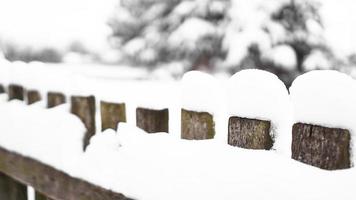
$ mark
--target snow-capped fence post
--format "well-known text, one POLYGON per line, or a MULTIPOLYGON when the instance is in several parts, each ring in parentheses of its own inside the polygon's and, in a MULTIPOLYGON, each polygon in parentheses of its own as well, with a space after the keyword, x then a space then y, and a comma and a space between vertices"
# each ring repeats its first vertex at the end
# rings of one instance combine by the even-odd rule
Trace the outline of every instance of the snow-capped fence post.
POLYGON ((27 200, 27 186, 24 185, 20 183, 8 176, 2 173, 0 173, 0 199, 3 200, 27 200))
POLYGON ((59 105, 66 103, 66 100, 65 95, 59 92, 48 92, 47 95, 47 108, 52 108, 59 105))
POLYGON ((356 129, 355 121, 356 117, 356 97, 354 93, 356 87, 353 79, 345 74, 334 71, 313 71, 302 75, 295 79, 290 90, 291 99, 294 109, 294 124, 292 128, 292 158, 303 163, 327 170, 333 170, 350 168, 352 163, 352 154, 355 154, 355 149, 351 142, 354 133, 356 129))
POLYGON ((235 146, 247 149, 255 149, 270 150, 275 144, 274 138, 283 128, 289 125, 285 121, 291 113, 288 112, 289 108, 289 99, 288 92, 284 84, 274 74, 260 70, 244 70, 237 73, 229 79, 227 94, 228 94, 228 109, 229 113, 228 130, 228 145, 235 146))
POLYGON ((103 131, 110 128, 116 130, 119 122, 126 122, 126 108, 125 103, 108 103, 110 102, 101 101, 100 104, 101 115, 102 127, 102 131, 103 131))
POLYGON ((345 129, 333 128, 328 128, 320 126, 301 123, 297 123, 293 125, 292 136, 292 158, 301 162, 315 166, 320 168, 329 170, 350 168, 350 143, 351 137, 349 131, 345 129))
POLYGON ((93 96, 72 96, 71 99, 71 113, 75 114, 76 115, 81 119, 85 126, 87 130, 84 140, 84 149, 86 148, 89 143, 91 137, 95 134, 96 130, 95 119, 96 106, 95 101, 95 97, 93 96))
POLYGON ((149 133, 165 132, 168 133, 169 129, 169 113, 168 109, 156 110, 152 109, 148 109, 140 107, 136 109, 136 126, 144 130, 149 133))
POLYGON ((270 135, 270 125, 271 127, 270 121, 261 120, 244 118, 236 117, 230 117, 229 121, 228 130, 228 144, 234 146, 240 147, 248 149, 261 149, 270 150, 273 145, 273 141, 270 135))
POLYGON ((8 90, 9 100, 13 100, 15 99, 23 101, 24 99, 24 88, 22 86, 14 84, 10 84, 8 88, 8 90))
POLYGON ((218 95, 216 93, 218 90, 217 84, 217 80, 213 77, 207 74, 200 72, 196 71, 192 71, 187 73, 183 76, 182 83, 182 98, 181 121, 181 139, 197 140, 212 139, 215 135, 215 129, 214 112, 218 109, 219 103, 218 95))
POLYGON ((36 90, 28 90, 27 93, 27 101, 28 105, 30 105, 37 102, 41 100, 41 96, 39 92, 36 90))

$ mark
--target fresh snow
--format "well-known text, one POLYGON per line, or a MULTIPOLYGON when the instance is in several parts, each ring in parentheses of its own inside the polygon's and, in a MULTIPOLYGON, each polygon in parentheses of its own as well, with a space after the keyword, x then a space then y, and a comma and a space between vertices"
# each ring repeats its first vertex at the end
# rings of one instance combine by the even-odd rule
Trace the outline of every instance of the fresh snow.
POLYGON ((356 170, 352 169, 330 172, 306 165, 275 153, 275 151, 256 151, 237 148, 214 140, 198 141, 191 141, 181 140, 166 133, 148 134, 131 124, 120 123, 117 133, 111 130, 96 134, 91 140, 86 152, 82 152, 80 140, 84 132, 84 128, 77 118, 68 113, 67 108, 63 107, 47 110, 38 106, 28 106, 18 101, 0 102, 0 146, 16 152, 39 160, 71 175, 88 181, 108 189, 122 193, 129 197, 148 200, 165 199, 231 199, 242 198, 247 200, 268 199, 303 199, 307 200, 328 199, 351 199, 355 196, 353 190, 356 183, 356 170))

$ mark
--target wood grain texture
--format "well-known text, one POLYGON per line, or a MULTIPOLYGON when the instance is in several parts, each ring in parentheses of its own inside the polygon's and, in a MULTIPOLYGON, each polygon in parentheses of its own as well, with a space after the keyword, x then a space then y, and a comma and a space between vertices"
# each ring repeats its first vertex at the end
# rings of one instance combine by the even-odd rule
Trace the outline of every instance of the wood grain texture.
POLYGON ((102 131, 106 130, 107 129, 112 129, 117 130, 117 126, 119 122, 126 122, 126 107, 124 103, 113 103, 102 101, 100 103, 101 116, 102 126, 102 131))
POLYGON ((24 99, 24 88, 22 86, 14 84, 12 84, 8 86, 8 91, 9 101, 14 100, 19 100, 23 101, 24 99))
POLYGON ((334 128, 330 128, 314 125, 299 123, 293 124, 292 137, 292 158, 307 164, 324 169, 330 170, 350 168, 351 167, 350 154, 350 143, 351 137, 349 131, 345 129, 334 128))
POLYGON ((248 149, 263 149, 268 150, 272 148, 273 144, 273 140, 270 134, 270 122, 268 121, 253 119, 244 118, 236 117, 230 117, 229 121, 228 130, 228 144, 230 145, 248 149))
POLYGON ((82 96, 72 96, 71 99, 71 113, 79 117, 84 124, 87 130, 87 131, 84 138, 83 144, 83 148, 85 149, 89 143, 91 137, 95 134, 96 130, 95 115, 96 111, 95 98, 94 96, 90 96, 86 97, 82 96))
POLYGON ((157 110, 142 108, 137 108, 136 111, 136 126, 144 130, 149 133, 165 132, 168 133, 169 129, 169 113, 168 109, 157 110))
POLYGON ((52 108, 59 105, 66 103, 66 99, 65 95, 59 92, 48 92, 47 95, 47 108, 52 108))
MULTIPOLYGON (((100 187, 83 180, 76 178, 74 178, 63 172, 57 170, 52 167, 30 158, 18 154, 4 149, 0 147, 0 171, 9 176, 26 185, 32 186, 37 191, 45 195, 49 198, 57 200, 125 200, 130 199, 121 194, 100 187)), ((19 198, 18 200, 23 200, 19 198)))
POLYGON ((213 117, 210 113, 206 112, 198 112, 182 109, 181 112, 181 138, 183 139, 194 140, 199 140, 210 139, 214 138, 215 132, 215 124, 213 118, 213 117))

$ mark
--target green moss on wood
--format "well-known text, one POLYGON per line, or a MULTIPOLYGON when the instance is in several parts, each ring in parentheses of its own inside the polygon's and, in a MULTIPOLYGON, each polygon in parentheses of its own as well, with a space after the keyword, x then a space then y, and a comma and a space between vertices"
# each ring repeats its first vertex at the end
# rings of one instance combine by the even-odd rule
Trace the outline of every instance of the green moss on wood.
POLYGON ((210 113, 206 112, 198 112, 182 109, 181 112, 181 139, 197 140, 210 139, 214 138, 215 134, 215 124, 213 118, 213 117, 210 113))
POLYGON ((117 130, 117 126, 119 122, 126 122, 126 107, 124 103, 116 104, 118 103, 112 103, 101 101, 100 106, 101 110, 102 130, 105 130, 110 128, 116 130, 117 130))

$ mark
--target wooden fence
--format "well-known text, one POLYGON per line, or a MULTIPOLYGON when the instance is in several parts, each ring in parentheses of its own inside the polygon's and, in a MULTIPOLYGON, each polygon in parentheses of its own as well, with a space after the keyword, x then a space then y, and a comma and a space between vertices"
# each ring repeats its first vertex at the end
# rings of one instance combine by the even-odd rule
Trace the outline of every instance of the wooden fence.
MULTIPOLYGON (((52 167, 35 160, 4 149, 0 147, 0 191, 0 199, 17 200, 27 199, 26 194, 27 190, 25 185, 32 186, 36 191, 36 200, 49 199, 78 200, 114 200, 129 199, 122 194, 111 191, 71 176, 52 167)), ((349 131, 299 123, 293 126, 292 155, 293 159, 324 169, 342 169, 351 167, 350 155, 349 151, 351 138, 349 131)), ((242 118, 237 115, 229 118, 228 127, 228 139, 227 144, 248 149, 263 149, 270 150, 275 140, 270 136, 271 122, 262 120, 242 118)), ((198 112, 181 109, 181 138, 193 140, 212 139, 215 134, 215 127, 214 116, 207 112, 198 112)), ((87 129, 83 143, 85 149, 96 130, 96 98, 92 96, 70 96, 71 113, 79 117, 87 129)), ((136 111, 136 125, 149 133, 168 132, 169 128, 169 109, 156 110, 138 107, 136 111)), ((116 129, 118 122, 126 122, 126 107, 124 103, 119 104, 112 102, 100 101, 102 131, 109 128, 116 129)), ((39 92, 35 90, 29 90, 19 85, 12 84, 7 87, 0 86, 0 92, 7 92, 9 99, 25 100, 28 104, 32 104, 42 99, 39 92)), ((47 93, 47 107, 51 108, 67 102, 64 94, 55 91, 47 93)))

